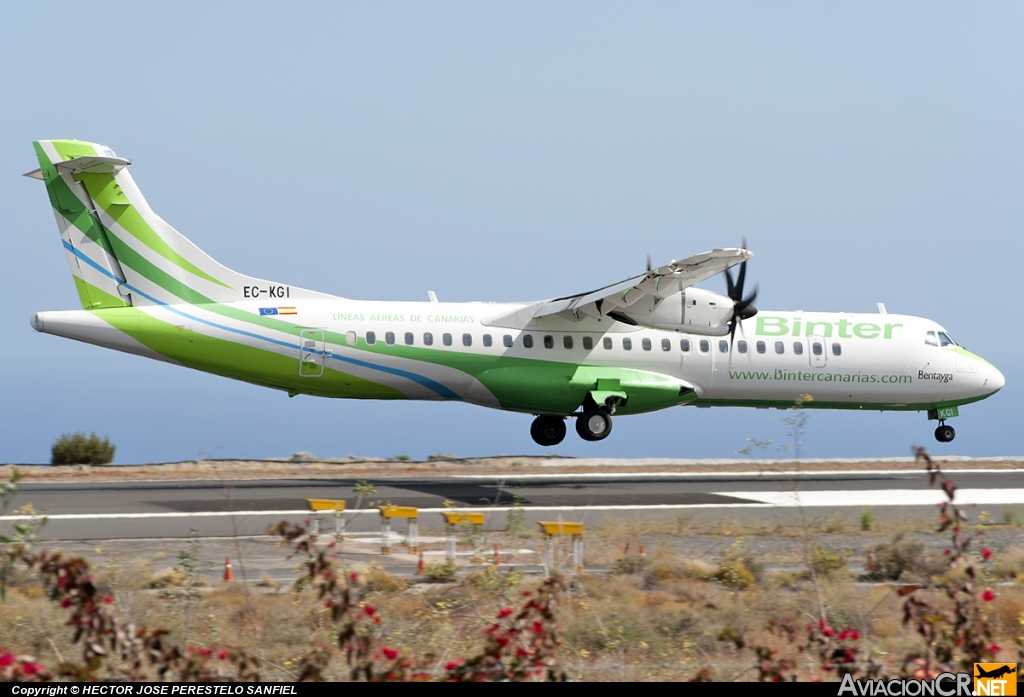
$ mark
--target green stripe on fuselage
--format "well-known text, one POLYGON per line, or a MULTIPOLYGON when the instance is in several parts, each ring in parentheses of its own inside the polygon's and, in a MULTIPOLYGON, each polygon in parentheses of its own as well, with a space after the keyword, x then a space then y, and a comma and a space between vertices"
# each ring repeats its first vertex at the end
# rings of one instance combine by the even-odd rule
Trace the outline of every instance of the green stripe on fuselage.
POLYGON ((321 377, 305 378, 299 376, 298 349, 290 356, 210 336, 161 321, 135 308, 116 308, 92 311, 96 316, 134 338, 151 350, 191 368, 263 386, 316 396, 370 399, 406 399, 405 395, 395 389, 327 367, 321 377))

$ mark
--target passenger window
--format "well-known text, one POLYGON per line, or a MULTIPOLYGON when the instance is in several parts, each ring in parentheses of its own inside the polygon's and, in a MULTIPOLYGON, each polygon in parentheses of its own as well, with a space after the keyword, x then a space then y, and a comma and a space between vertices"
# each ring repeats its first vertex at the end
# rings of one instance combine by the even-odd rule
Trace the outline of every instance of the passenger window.
POLYGON ((837 343, 832 343, 832 352, 833 356, 842 356, 842 349, 841 344, 837 343))
POLYGON ((468 347, 472 345, 472 335, 468 333, 464 333, 462 337, 462 342, 464 346, 468 347))
POLYGON ((574 345, 573 338, 569 335, 564 335, 563 342, 564 348, 568 349, 572 349, 574 345))
POLYGON ((444 333, 442 337, 443 344, 446 346, 452 346, 452 335, 449 333, 444 333))
POLYGON ((747 353, 748 346, 746 341, 741 340, 737 342, 737 349, 739 353, 743 354, 747 353))
POLYGON ((582 345, 585 350, 593 350, 593 341, 592 337, 584 336, 582 340, 582 345))
POLYGON ((484 347, 492 347, 492 338, 490 334, 484 334, 482 339, 484 347))
POLYGON ((543 344, 546 349, 551 349, 554 345, 553 337, 550 335, 545 335, 543 338, 543 344))
POLYGON ((784 342, 780 341, 776 341, 774 345, 775 351, 778 354, 784 354, 785 347, 784 346, 784 342))
POLYGON ((624 350, 632 350, 632 343, 631 338, 625 336, 622 340, 622 345, 624 350))
POLYGON ((764 341, 757 341, 756 344, 756 349, 759 354, 763 354, 766 353, 766 345, 764 341))
POLYGON ((513 339, 511 335, 504 335, 503 338, 503 345, 506 347, 512 347, 513 343, 513 339))
POLYGON ((346 335, 346 342, 350 345, 355 345, 357 341, 357 334, 353 331, 349 331, 346 335))
POLYGON ((729 342, 725 340, 719 340, 719 349, 720 353, 727 353, 729 349, 729 342))
POLYGON ((395 342, 395 334, 392 332, 386 332, 385 337, 385 341, 387 345, 393 345, 395 342))
POLYGON ((699 348, 702 353, 707 353, 710 349, 710 344, 708 340, 700 340, 699 344, 699 348))
POLYGON ((691 349, 691 343, 689 339, 680 339, 680 350, 683 352, 689 352, 691 349))
POLYGON ((603 340, 603 345, 604 349, 609 350, 613 348, 613 343, 611 337, 604 337, 603 340))
POLYGON ((926 335, 925 344, 933 346, 939 346, 935 331, 928 331, 926 335))
POLYGON ((821 356, 823 353, 823 345, 817 341, 812 344, 812 353, 816 356, 821 356))
POLYGON ((525 348, 532 348, 534 344, 532 334, 523 334, 523 344, 525 348))
POLYGON ((652 341, 648 338, 643 338, 641 343, 643 350, 648 351, 652 350, 652 341))
POLYGON ((662 350, 667 352, 671 350, 671 341, 664 337, 661 341, 661 346, 662 350))
POLYGON ((365 338, 367 345, 373 345, 376 341, 375 332, 369 330, 366 334, 365 338))
POLYGON ((404 336, 405 344, 408 345, 414 345, 414 334, 411 332, 406 332, 404 336))
POLYGON ((797 341, 793 343, 793 348, 794 354, 798 355, 802 355, 804 348, 802 342, 797 341))
POLYGON ((424 345, 429 346, 433 345, 433 338, 432 333, 426 332, 423 336, 423 341, 424 345))
POLYGON ((947 346, 951 345, 955 346, 957 345, 946 332, 942 332, 938 332, 940 346, 947 346))

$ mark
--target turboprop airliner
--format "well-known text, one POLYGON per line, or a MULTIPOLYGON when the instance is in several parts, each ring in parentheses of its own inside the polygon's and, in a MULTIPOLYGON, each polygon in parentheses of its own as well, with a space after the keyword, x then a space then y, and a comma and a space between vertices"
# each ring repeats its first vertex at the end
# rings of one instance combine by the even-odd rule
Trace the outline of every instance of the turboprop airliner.
POLYGON ((886 313, 881 303, 878 314, 769 311, 754 308, 755 290, 745 297, 746 262, 754 256, 746 247, 714 249, 592 291, 525 303, 439 302, 432 291, 427 302, 354 300, 237 273, 218 263, 160 218, 149 206, 127 170, 131 163, 103 145, 74 140, 46 140, 33 143, 40 168, 25 175, 44 181, 83 310, 37 312, 30 320, 35 330, 300 395, 341 398, 461 401, 491 408, 536 415, 529 432, 536 443, 549 447, 563 441, 569 418, 584 441, 601 441, 611 433, 613 418, 681 406, 920 411, 937 421, 936 440, 950 442, 956 433, 945 421, 959 415, 959 407, 990 397, 1005 384, 995 366, 958 345, 944 327, 926 318, 886 313), (695 286, 719 273, 726 275, 725 295, 695 286))

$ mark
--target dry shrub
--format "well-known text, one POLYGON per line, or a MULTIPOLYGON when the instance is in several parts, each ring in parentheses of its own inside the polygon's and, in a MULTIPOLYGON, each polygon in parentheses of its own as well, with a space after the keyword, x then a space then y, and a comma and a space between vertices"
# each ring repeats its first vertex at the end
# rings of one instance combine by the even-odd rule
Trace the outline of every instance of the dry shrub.
POLYGON ((458 569, 455 564, 446 562, 439 562, 426 565, 425 570, 425 576, 428 581, 434 583, 447 583, 455 580, 458 569))
POLYGON ((723 563, 715 574, 714 579, 726 587, 737 590, 745 589, 755 584, 757 579, 752 571, 747 568, 743 561, 738 560, 723 563))
POLYGON ((846 559, 842 553, 821 545, 816 545, 811 554, 810 562, 815 573, 822 575, 828 575, 846 571, 847 567, 846 559))
POLYGON ((390 574, 377 564, 372 564, 364 571, 364 580, 365 586, 368 592, 377 594, 382 593, 400 591, 408 588, 409 583, 390 574))
POLYGON ((995 555, 990 567, 990 571, 997 579, 1004 580, 1011 580, 1018 579, 1024 571, 1024 547, 1016 547, 995 555))
POLYGON ((647 568, 647 559, 639 555, 629 555, 616 560, 612 566, 611 573, 614 575, 624 575, 637 574, 647 568))
POLYGON ((147 585, 151 588, 160 589, 174 587, 184 588, 189 586, 189 579, 187 574, 181 569, 177 567, 170 567, 158 571, 150 575, 147 585))
POLYGON ((776 587, 783 588, 792 588, 796 586, 796 579, 794 575, 783 572, 774 572, 769 579, 770 584, 776 587))
POLYGON ((895 535, 890 542, 878 545, 875 550, 876 568, 868 577, 878 580, 890 580, 894 581, 911 577, 926 578, 942 574, 949 570, 949 564, 941 556, 927 552, 924 542, 914 538, 908 538, 901 532, 895 535))

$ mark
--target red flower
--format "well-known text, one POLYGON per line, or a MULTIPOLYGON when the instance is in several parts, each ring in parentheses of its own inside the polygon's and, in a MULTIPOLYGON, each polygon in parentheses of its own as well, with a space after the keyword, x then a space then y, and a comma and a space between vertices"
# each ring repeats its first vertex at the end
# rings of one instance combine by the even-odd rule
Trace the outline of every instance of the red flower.
POLYGON ((849 635, 851 640, 855 641, 859 640, 861 635, 860 634, 859 630, 855 629, 851 629, 849 635))
POLYGON ((102 602, 107 603, 113 603, 113 600, 112 596, 108 595, 104 595, 102 598, 102 602))
POLYGON ((204 648, 200 650, 200 652, 201 657, 208 658, 212 655, 212 649, 206 648, 204 648))
POLYGON ((396 650, 389 647, 383 647, 382 652, 388 660, 393 660, 398 657, 398 653, 396 650))
POLYGON ((65 597, 60 601, 60 605, 62 608, 66 608, 70 607, 72 601, 69 597, 65 597))
POLYGON ((543 634, 543 626, 541 622, 536 619, 532 624, 532 631, 536 634, 543 634))
POLYGON ((511 615, 514 611, 509 607, 502 607, 497 615, 499 619, 507 617, 511 615))
POLYGON ((509 643, 509 638, 504 635, 499 635, 495 639, 495 641, 500 647, 505 648, 509 643))
POLYGON ((845 641, 849 635, 849 629, 845 629, 839 633, 838 638, 841 641, 845 641))
POLYGON ((524 590, 522 594, 524 598, 525 597, 530 597, 532 594, 533 593, 529 590, 524 590))
POLYGON ((375 617, 373 618, 373 622, 375 625, 379 625, 381 622, 380 617, 375 617))
POLYGON ((944 549, 943 551, 943 555, 947 556, 951 555, 951 550, 949 549, 944 549))
POLYGON ((454 670, 460 667, 461 663, 460 661, 450 661, 445 666, 445 670, 450 671, 454 670))
POLYGON ((997 644, 993 643, 988 648, 989 652, 993 654, 997 654, 1001 651, 1001 647, 997 644))
POLYGON ((362 611, 369 617, 371 617, 375 614, 376 610, 373 606, 366 605, 362 611))
POLYGON ((991 589, 987 589, 983 592, 981 597, 983 601, 987 602, 991 602, 995 600, 995 594, 991 589))
POLYGON ((983 558, 983 560, 987 561, 991 558, 992 554, 991 550, 983 546, 980 551, 983 558))
POLYGON ((518 658, 529 656, 532 654, 527 650, 522 647, 517 647, 515 651, 515 656, 518 658))
POLYGON ((45 670, 45 668, 41 665, 26 661, 22 663, 21 668, 25 675, 29 676, 34 675, 38 672, 45 670))
POLYGON ((221 660, 227 660, 228 656, 228 654, 225 650, 221 649, 218 653, 218 658, 221 660))
POLYGON ((826 627, 826 623, 824 619, 820 619, 822 620, 819 620, 819 627, 820 629, 824 629, 826 627))
POLYGON ((355 572, 350 572, 349 577, 350 581, 352 582, 356 582, 358 578, 358 574, 355 572))
POLYGON ((832 637, 835 633, 834 629, 830 626, 826 626, 822 631, 823 635, 826 637, 832 637))
POLYGON ((5 652, 7 653, 0 654, 0 668, 4 668, 8 667, 14 663, 15 658, 13 654, 9 652, 5 652))

